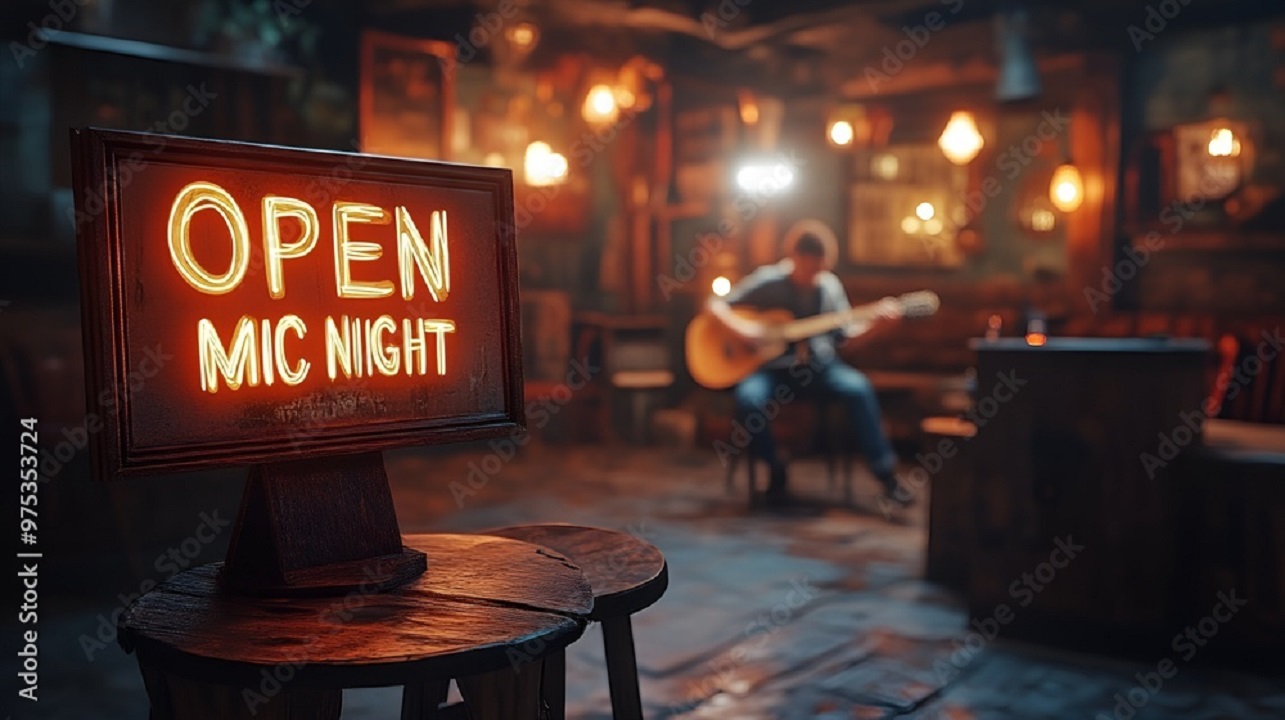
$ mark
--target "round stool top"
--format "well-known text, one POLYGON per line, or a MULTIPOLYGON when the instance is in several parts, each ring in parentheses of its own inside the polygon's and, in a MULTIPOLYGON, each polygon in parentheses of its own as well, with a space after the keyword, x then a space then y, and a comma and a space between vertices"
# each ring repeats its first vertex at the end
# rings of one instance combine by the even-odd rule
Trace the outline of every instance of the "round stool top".
POLYGON ((403 543, 427 554, 428 572, 406 586, 389 591, 364 593, 359 589, 342 596, 270 598, 230 594, 216 582, 220 562, 176 574, 133 604, 120 620, 121 646, 138 651, 140 665, 208 682, 259 688, 265 677, 309 687, 343 688, 399 685, 484 673, 538 659, 571 643, 582 635, 593 601, 587 578, 576 567, 532 544, 490 536, 436 534, 404 536, 403 543))
POLYGON ((653 604, 664 594, 668 584, 667 567, 663 554, 651 544, 632 535, 616 531, 572 525, 545 524, 507 527, 486 532, 491 535, 496 535, 546 547, 564 556, 583 571, 592 589, 595 604, 589 619, 596 620, 635 613, 653 604))

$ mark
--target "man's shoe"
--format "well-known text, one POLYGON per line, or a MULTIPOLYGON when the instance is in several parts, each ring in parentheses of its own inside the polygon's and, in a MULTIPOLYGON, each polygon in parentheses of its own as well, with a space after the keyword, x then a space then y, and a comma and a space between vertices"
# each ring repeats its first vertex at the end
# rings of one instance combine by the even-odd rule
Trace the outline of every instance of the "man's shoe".
POLYGON ((765 493, 765 499, 769 505, 780 506, 788 504, 789 496, 787 489, 788 481, 788 474, 784 464, 772 463, 770 467, 770 477, 768 486, 765 493))

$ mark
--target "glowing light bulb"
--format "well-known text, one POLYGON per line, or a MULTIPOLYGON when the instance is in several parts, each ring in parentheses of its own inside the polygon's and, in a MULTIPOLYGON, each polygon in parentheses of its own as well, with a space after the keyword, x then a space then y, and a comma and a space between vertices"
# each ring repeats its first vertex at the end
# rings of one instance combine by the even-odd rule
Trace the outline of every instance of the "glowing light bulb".
POLYGON ((831 142, 837 146, 847 146, 851 144, 855 136, 855 131, 853 125, 849 122, 845 120, 839 120, 832 123, 829 129, 828 135, 831 142))
POLYGON ((711 288, 714 295, 721 297, 725 296, 731 291, 731 282, 726 276, 719 276, 712 281, 711 288))
POLYGON ((604 84, 592 86, 586 97, 582 109, 582 114, 585 120, 592 123, 611 123, 618 117, 618 105, 614 91, 608 86, 604 84))
POLYGON ((944 155, 953 163, 960 165, 964 165, 972 161, 984 146, 984 139, 981 135, 972 113, 965 111, 954 111, 939 139, 938 143, 944 155))
POLYGON ((559 153, 553 152, 551 148, 547 143, 539 142, 533 142, 527 148, 524 160, 524 171, 527 183, 533 186, 544 186, 555 185, 565 181, 568 171, 568 163, 566 157, 559 153))
POLYGON ((1213 157, 1238 157, 1241 152, 1241 143, 1230 128, 1220 127, 1212 131, 1207 147, 1208 154, 1213 157))
POLYGON ((522 22, 513 26, 506 31, 506 35, 509 41, 515 46, 523 50, 530 49, 535 43, 538 37, 538 32, 535 26, 528 22, 522 22))
POLYGON ((1084 198, 1083 180, 1077 167, 1069 162, 1061 165, 1055 170, 1050 183, 1050 199, 1056 208, 1064 212, 1071 212, 1079 208, 1084 198))
POLYGON ((918 218, 925 221, 932 219, 935 215, 935 208, 930 202, 921 202, 916 206, 915 213, 918 218))
POLYGON ((1048 232, 1054 229, 1056 220, 1055 216, 1051 211, 1041 208, 1033 211, 1030 217, 1030 224, 1032 229, 1038 232, 1048 232))
POLYGON ((899 170, 899 160, 895 155, 887 154, 883 154, 876 157, 872 163, 872 172, 881 178, 887 180, 892 180, 897 177, 899 170))

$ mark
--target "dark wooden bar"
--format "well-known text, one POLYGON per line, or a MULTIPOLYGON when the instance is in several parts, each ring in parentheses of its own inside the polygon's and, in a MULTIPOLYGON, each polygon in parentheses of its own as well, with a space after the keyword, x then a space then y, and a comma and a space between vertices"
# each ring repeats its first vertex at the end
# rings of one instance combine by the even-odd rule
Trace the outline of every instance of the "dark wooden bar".
POLYGON ((1182 460, 1201 444, 1201 430, 1184 425, 1183 414, 1198 413, 1204 402, 1204 372, 1209 348, 1201 341, 1052 338, 1042 347, 1031 347, 1022 339, 974 342, 977 359, 976 416, 980 418, 970 455, 974 471, 970 504, 973 523, 967 603, 974 617, 991 617, 999 606, 1008 605, 1016 615, 1006 634, 1014 638, 1054 641, 1084 649, 1137 648, 1166 635, 1186 614, 1191 599, 1182 592, 1193 568, 1181 549, 1190 530, 1183 521, 1177 469, 1182 460), (1159 436, 1176 432, 1185 440, 1179 454, 1156 468, 1143 459, 1162 453, 1159 436))

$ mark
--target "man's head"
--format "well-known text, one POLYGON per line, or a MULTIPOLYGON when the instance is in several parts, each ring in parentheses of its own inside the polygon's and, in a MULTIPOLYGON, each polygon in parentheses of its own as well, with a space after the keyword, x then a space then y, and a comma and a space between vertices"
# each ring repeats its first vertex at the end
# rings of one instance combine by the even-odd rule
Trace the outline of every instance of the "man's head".
POLYGON ((833 246, 833 241, 814 232, 803 232, 796 237, 790 245, 789 254, 793 264, 791 278, 797 285, 810 286, 815 282, 817 276, 831 266, 836 250, 833 246))

